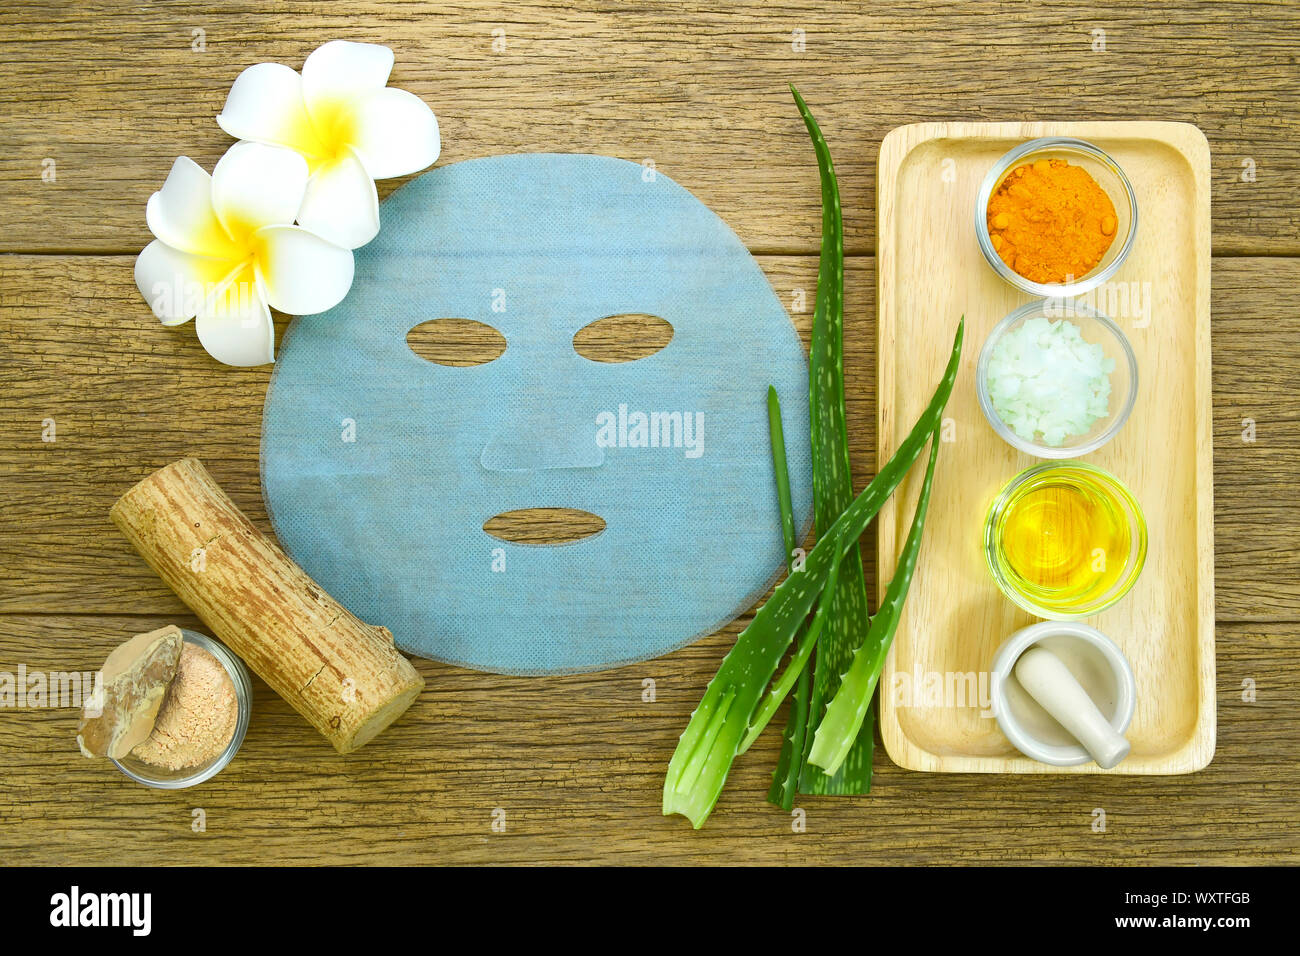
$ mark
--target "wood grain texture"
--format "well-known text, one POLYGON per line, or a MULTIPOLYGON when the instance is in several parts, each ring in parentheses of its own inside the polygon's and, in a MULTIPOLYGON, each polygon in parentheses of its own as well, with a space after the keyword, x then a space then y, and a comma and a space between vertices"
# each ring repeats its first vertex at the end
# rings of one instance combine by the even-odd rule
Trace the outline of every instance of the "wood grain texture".
MULTIPOLYGON (((762 802, 777 749, 770 733, 737 765, 716 813, 700 834, 659 816, 658 795, 670 749, 723 653, 747 618, 667 658, 606 673, 542 679, 494 677, 417 661, 429 687, 402 719, 360 753, 341 758, 259 681, 252 726, 238 761, 203 788, 179 795, 149 792, 76 755, 72 711, 0 712, 0 855, 15 862, 675 862, 1155 862, 1214 863, 1300 860, 1291 792, 1298 785, 1292 661, 1300 647, 1300 564, 1293 545, 1300 530, 1300 319, 1276 306, 1300 280, 1300 261, 1287 259, 1216 259, 1214 269, 1219 742, 1215 760, 1203 773, 1179 779, 1006 780, 903 772, 881 755, 873 794, 860 800, 806 800, 809 833, 793 835, 788 819, 762 802), (209 814, 206 835, 189 830, 194 806, 209 814), (1239 700, 1247 678, 1260 687, 1257 704, 1239 700), (1108 812, 1107 833, 1090 830, 1096 807, 1108 812), (507 810, 507 833, 490 830, 496 807, 507 810), (1256 421, 1255 442, 1242 441, 1242 418, 1256 421), (655 679, 655 703, 641 701, 646 677, 655 679)), ((0 515, 0 634, 0 670, 92 668, 123 637, 162 623, 198 624, 110 526, 108 508, 133 480, 183 454, 197 453, 259 528, 269 530, 257 483, 257 442, 268 371, 221 368, 205 356, 189 329, 162 329, 137 301, 127 257, 8 257, 0 260, 0 416, 0 486, 8 506, 0 515), (56 419, 58 441, 41 443, 41 421, 56 419)), ((855 486, 865 485, 875 457, 873 261, 857 258, 847 269, 846 371, 855 486)), ((816 259, 763 257, 760 262, 788 307, 795 289, 814 289, 816 259)), ((793 315, 806 341, 810 315, 793 315)))
POLYGON ((195 458, 184 458, 142 479, 120 497, 109 512, 115 525, 152 568, 221 641, 291 705, 343 755, 361 747, 397 718, 423 690, 423 680, 394 645, 392 632, 381 625, 361 621, 331 597, 279 548, 277 542, 252 526, 195 458))
MULTIPOLYGON (((929 399, 914 380, 936 381, 946 363, 955 315, 964 314, 968 347, 945 415, 953 426, 937 475, 920 565, 881 680, 880 731, 893 761, 910 769, 955 772, 1092 774, 1104 772, 1095 762, 1058 768, 1021 756, 979 706, 894 701, 897 680, 915 686, 920 675, 987 674, 993 655, 1008 636, 1038 619, 1004 598, 984 566, 981 521, 1003 484, 1040 461, 1013 448, 991 431, 980 409, 975 381, 981 347, 1002 317, 1032 299, 996 276, 975 246, 971 217, 986 173, 1009 150, 1025 140, 1065 135, 1097 144, 1123 168, 1137 197, 1139 226, 1131 253, 1093 301, 1121 328, 1136 353, 1138 389, 1133 413, 1117 436, 1083 459, 1116 475, 1132 491, 1145 515, 1149 549, 1135 588, 1115 605, 1086 620, 1116 641, 1132 666, 1137 684, 1137 708, 1127 734, 1133 751, 1111 774, 1187 774, 1208 764, 1214 749, 1214 601, 1211 438, 1209 158, 1202 133, 1187 124, 1131 122, 1067 124, 918 123, 892 131, 882 147, 878 203, 881 233, 878 289, 879 461, 889 460, 929 399), (943 284, 925 282, 936 270, 952 278, 943 284)), ((880 511, 877 561, 883 576, 891 575, 911 523, 917 475, 880 511)))
POLYGON ((258 61, 279 61, 296 68, 322 40, 337 37, 385 42, 397 52, 393 83, 425 97, 440 117, 445 163, 494 154, 530 151, 592 152, 654 163, 717 211, 753 250, 814 253, 818 242, 817 181, 812 152, 785 84, 799 85, 834 149, 842 184, 849 253, 869 253, 874 242, 875 155, 887 130, 919 119, 1162 119, 1192 122, 1209 132, 1213 154, 1216 253, 1300 253, 1300 210, 1292 199, 1300 172, 1297 58, 1300 10, 1295 4, 1184 0, 1178 4, 1039 2, 1000 7, 977 1, 830 3, 809 0, 699 6, 664 2, 608 4, 586 0, 522 0, 503 8, 466 0, 433 3, 163 2, 21 0, 0 9, 0 130, 8 147, 0 157, 0 208, 5 210, 4 250, 135 252, 148 241, 142 209, 178 154, 210 167, 232 141, 212 122, 239 70, 258 61), (42 181, 47 159, 55 162, 55 182, 42 181), (1253 163, 1255 182, 1242 182, 1245 161, 1253 163))
MULTIPOLYGON (((225 771, 199 788, 174 794, 147 790, 76 752, 74 712, 54 709, 9 711, 0 716, 0 765, 4 772, 0 817, 0 855, 7 863, 75 864, 416 863, 667 863, 758 864, 1133 863, 1228 864, 1294 861, 1300 853, 1292 795, 1300 784, 1294 737, 1294 702, 1300 683, 1289 662, 1300 653, 1300 635, 1289 625, 1225 625, 1220 627, 1219 749, 1209 769, 1186 777, 993 777, 900 771, 881 755, 870 796, 800 798, 808 832, 793 833, 790 816, 763 802, 777 753, 775 733, 766 734, 735 766, 717 809, 701 832, 659 814, 662 776, 673 747, 736 627, 659 660, 600 674, 539 678, 494 677, 418 661, 429 687, 402 718, 360 752, 341 758, 261 681, 255 681, 252 725, 241 752, 225 771), (190 829, 195 807, 206 813, 206 833, 190 829), (1256 702, 1242 702, 1242 681, 1256 682, 1256 702), (505 810, 506 832, 491 830, 496 810, 505 810), (1093 832, 1096 809, 1105 810, 1106 832, 1093 832), (645 679, 655 680, 655 701, 643 700, 645 679)), ((121 637, 153 627, 158 618, 41 615, 0 617, 0 667, 94 668, 121 637)), ((166 619, 188 627, 198 621, 177 615, 166 619)))
MULTIPOLYGON (((0 511, 0 612, 117 613, 126 594, 136 613, 173 613, 185 609, 113 529, 107 513, 116 497, 147 473, 187 455, 198 457, 259 529, 271 532, 260 496, 257 463, 262 405, 270 370, 221 367, 204 353, 190 327, 164 328, 147 312, 133 284, 131 257, 4 256, 0 258, 0 481, 7 507, 0 511), (41 441, 47 418, 55 422, 55 442, 41 441)), ((1280 306, 1300 282, 1300 259, 1215 259, 1212 283, 1217 617, 1222 620, 1300 620, 1300 401, 1300 313, 1280 306), (1244 420, 1253 421, 1254 442, 1243 441, 1244 420)), ((875 275, 871 258, 850 259, 846 272, 846 386, 854 484, 860 490, 873 474, 875 456, 875 275)), ((800 302, 807 311, 792 314, 806 345, 818 267, 814 257, 760 257, 760 262, 787 309, 800 302)), ((874 547, 863 552, 873 566, 874 547)))
POLYGON ((260 529, 270 531, 256 477, 261 408, 270 370, 221 368, 205 356, 190 328, 162 329, 146 311, 130 278, 134 256, 147 240, 143 204, 180 153, 210 167, 231 142, 212 121, 241 68, 271 59, 297 66, 320 43, 335 36, 388 42, 398 55, 393 83, 425 97, 441 119, 445 162, 529 150, 586 151, 651 162, 706 201, 754 251, 806 339, 815 282, 819 230, 817 169, 785 83, 798 83, 830 140, 842 184, 849 253, 845 367, 855 487, 869 480, 875 460, 875 182, 877 145, 893 126, 924 119, 1159 119, 1195 122, 1210 136, 1215 254, 1212 289, 1219 740, 1214 763, 1186 778, 1015 778, 906 773, 881 756, 871 796, 804 800, 806 834, 763 801, 777 749, 770 732, 738 763, 709 826, 698 833, 658 812, 663 772, 677 736, 744 620, 672 656, 606 673, 547 678, 495 677, 417 661, 429 687, 400 720, 360 752, 342 758, 259 680, 249 736, 234 764, 199 789, 153 792, 76 753, 73 710, 0 710, 0 859, 7 863, 1118 863, 1300 862, 1296 697, 1300 623, 1300 318, 1291 303, 1300 273, 1300 117, 1300 6, 1241 2, 981 4, 975 0, 829 5, 810 0, 704 7, 675 3, 526 0, 505 7, 478 3, 161 2, 17 0, 0 8, 0 213, 0 477, 0 670, 95 668, 120 639, 168 623, 199 625, 109 523, 108 508, 138 478, 194 453, 260 529), (207 832, 192 831, 193 809, 206 811, 207 832), (505 810, 506 832, 491 829, 495 809, 505 810), (1243 702, 1243 681, 1256 684, 1257 702, 1243 702))

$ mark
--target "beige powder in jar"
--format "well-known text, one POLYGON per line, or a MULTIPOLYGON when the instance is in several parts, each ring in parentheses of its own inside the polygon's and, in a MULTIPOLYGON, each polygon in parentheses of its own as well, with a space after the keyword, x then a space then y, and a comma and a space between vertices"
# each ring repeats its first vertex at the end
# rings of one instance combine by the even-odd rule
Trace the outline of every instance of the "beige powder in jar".
POLYGON ((238 717, 238 702, 233 681, 222 663, 208 651, 187 641, 183 646, 175 674, 161 706, 151 736, 131 751, 133 756, 152 765, 172 772, 202 766, 221 754, 233 739, 238 717))

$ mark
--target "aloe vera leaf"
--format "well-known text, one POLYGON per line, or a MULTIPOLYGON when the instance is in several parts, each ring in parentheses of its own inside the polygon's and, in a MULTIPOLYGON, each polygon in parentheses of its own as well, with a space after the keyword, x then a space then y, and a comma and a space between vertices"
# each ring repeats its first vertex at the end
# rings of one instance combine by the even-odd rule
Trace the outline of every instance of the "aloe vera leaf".
MULTIPOLYGON (((773 772, 773 781, 767 797, 768 801, 788 810, 792 808, 799 773, 802 766, 808 705, 811 685, 811 669, 805 666, 799 672, 776 767, 773 772)), ((789 487, 789 478, 779 398, 774 387, 769 386, 768 395, 769 432, 788 569, 793 569, 796 531, 789 487)), ((740 752, 748 748, 744 744, 740 752)))
POLYGON ((916 566, 930 498, 940 439, 937 432, 932 435, 928 464, 910 529, 895 572, 865 640, 857 651, 836 695, 828 704, 824 717, 815 733, 809 756, 810 762, 832 774, 848 756, 867 714, 891 643, 897 628, 916 566))
POLYGON ((948 364, 930 402, 896 452, 808 554, 802 571, 788 575, 756 614, 724 658, 678 742, 666 773, 663 796, 663 814, 684 814, 698 830, 713 810, 755 709, 784 654, 827 581, 833 554, 855 546, 876 513, 902 480, 938 426, 958 373, 964 335, 964 320, 959 323, 948 364))
MULTIPOLYGON (((843 359, 844 261, 842 216, 837 180, 828 145, 804 99, 792 84, 791 90, 813 143, 821 182, 822 232, 817 291, 810 351, 810 413, 814 515, 818 530, 829 527, 853 499, 847 432, 843 359)), ((856 547, 846 557, 836 590, 830 593, 829 617, 817 645, 807 725, 814 732, 820 721, 824 702, 834 695, 854 652, 869 629, 870 618, 861 553, 856 547)), ((802 792, 850 794, 863 793, 869 788, 873 745, 873 729, 868 726, 841 772, 831 777, 807 766, 801 769, 799 788, 802 792)), ((800 763, 805 763, 811 741, 805 731, 800 763)))
POLYGON ((799 776, 802 768, 803 743, 806 735, 808 708, 810 700, 812 668, 805 666, 800 672, 793 694, 779 759, 767 797, 768 801, 788 812, 793 809, 799 776))
POLYGON ((805 671, 807 663, 830 614, 831 604, 829 597, 834 593, 842 559, 842 552, 834 552, 827 582, 812 623, 798 643, 796 651, 781 676, 760 703, 745 737, 739 746, 738 755, 747 751, 773 717, 801 674, 805 671))
MULTIPOLYGON (((788 462, 786 453, 779 397, 775 387, 769 385, 767 400, 770 439, 786 561, 792 562, 796 544, 796 532, 789 478, 788 462)), ((787 563, 788 570, 792 564, 787 563)))

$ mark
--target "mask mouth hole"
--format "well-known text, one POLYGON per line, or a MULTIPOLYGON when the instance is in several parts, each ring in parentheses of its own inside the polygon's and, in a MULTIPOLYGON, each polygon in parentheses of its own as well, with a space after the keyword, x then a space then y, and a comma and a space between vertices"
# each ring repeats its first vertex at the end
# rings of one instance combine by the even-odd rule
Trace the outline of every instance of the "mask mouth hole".
POLYGON ((554 545, 569 544, 595 536, 605 529, 607 523, 597 515, 580 509, 562 508, 529 508, 500 513, 488 519, 482 527, 486 533, 500 540, 512 543, 531 545, 554 545))
POLYGON ((573 337, 573 347, 578 354, 592 361, 604 363, 627 363, 648 357, 660 351, 670 343, 674 334, 673 325, 663 318, 645 313, 624 313, 599 318, 580 329, 573 337))
POLYGON ((407 331, 406 342, 413 353, 429 362, 447 367, 469 367, 487 364, 500 357, 507 350, 507 341, 500 331, 484 323, 464 318, 449 317, 429 320, 407 331))

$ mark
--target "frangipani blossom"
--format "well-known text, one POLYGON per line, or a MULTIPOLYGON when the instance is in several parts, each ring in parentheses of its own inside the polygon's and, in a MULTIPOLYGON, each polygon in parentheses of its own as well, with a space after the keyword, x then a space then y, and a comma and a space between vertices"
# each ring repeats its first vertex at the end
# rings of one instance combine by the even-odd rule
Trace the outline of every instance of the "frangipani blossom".
POLYGON ((300 75, 289 67, 274 63, 257 64, 243 71, 235 81, 217 123, 235 138, 291 148, 309 164, 310 180, 298 220, 302 226, 339 245, 354 249, 372 240, 379 230, 378 200, 374 180, 402 176, 430 166, 441 152, 437 120, 428 105, 411 93, 386 86, 394 61, 393 50, 381 45, 335 40, 322 45, 307 57, 300 75))
POLYGON ((353 253, 292 224, 304 198, 309 177, 307 162, 293 151, 254 143, 237 143, 219 160, 211 176, 189 158, 178 157, 161 190, 150 196, 146 211, 147 224, 156 238, 141 253, 135 263, 136 284, 162 323, 175 326, 195 317, 199 341, 213 357, 228 365, 249 366, 273 362, 274 329, 269 306, 297 316, 326 311, 342 300, 351 286, 354 269, 353 253))

